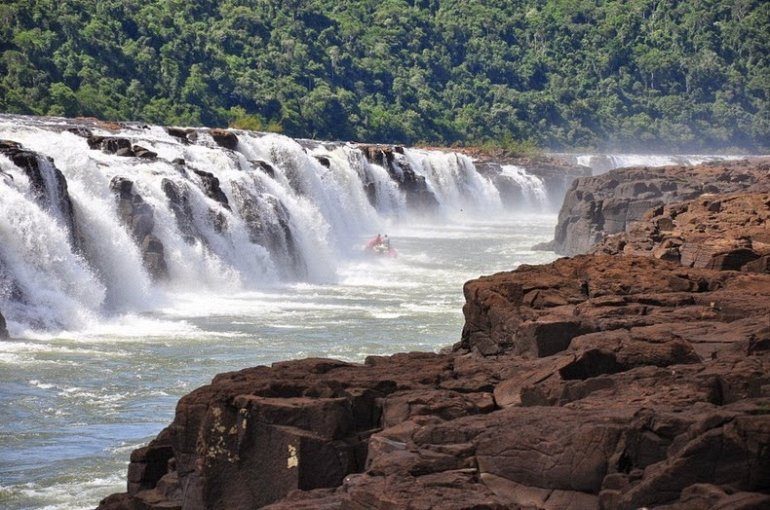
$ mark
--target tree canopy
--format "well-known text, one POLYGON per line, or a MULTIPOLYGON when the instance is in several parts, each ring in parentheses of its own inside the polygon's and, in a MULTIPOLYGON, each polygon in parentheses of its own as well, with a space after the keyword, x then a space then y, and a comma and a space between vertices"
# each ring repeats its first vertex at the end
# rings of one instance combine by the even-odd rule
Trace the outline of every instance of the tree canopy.
POLYGON ((404 143, 475 144, 500 140, 528 140, 549 148, 609 148, 669 150, 770 149, 770 3, 760 0, 332 0, 5 0, 0 7, 0 111, 42 115, 84 116, 177 125, 241 126, 248 129, 279 130, 291 136, 404 143))

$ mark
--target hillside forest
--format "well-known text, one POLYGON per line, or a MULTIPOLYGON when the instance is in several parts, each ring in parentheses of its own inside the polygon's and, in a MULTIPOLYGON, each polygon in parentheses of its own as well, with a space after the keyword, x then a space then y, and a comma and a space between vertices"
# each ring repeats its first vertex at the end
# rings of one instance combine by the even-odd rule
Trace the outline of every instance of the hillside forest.
POLYGON ((531 144, 556 149, 591 148, 670 151, 770 150, 770 2, 759 0, 281 0, 5 0, 0 7, 0 112, 40 115, 83 116, 173 125, 233 126, 248 129, 278 131, 296 137, 418 144, 499 145, 531 144))

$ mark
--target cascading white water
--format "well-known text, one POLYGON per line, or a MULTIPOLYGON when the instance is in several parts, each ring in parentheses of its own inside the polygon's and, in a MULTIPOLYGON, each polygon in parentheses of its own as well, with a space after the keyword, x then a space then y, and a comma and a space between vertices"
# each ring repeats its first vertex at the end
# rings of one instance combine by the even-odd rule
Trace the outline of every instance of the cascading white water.
POLYGON ((406 149, 405 155, 415 172, 424 177, 429 188, 435 195, 440 205, 442 213, 451 218, 461 212, 479 215, 480 214, 499 213, 503 209, 499 191, 495 187, 490 180, 485 178, 479 174, 470 158, 462 154, 406 149))
POLYGON ((522 167, 514 165, 503 165, 501 175, 514 181, 522 191, 525 203, 523 205, 528 209, 536 211, 543 211, 547 208, 548 202, 547 194, 544 183, 539 177, 530 174, 522 167))
MULTIPOLYGON (((2 155, 0 199, 4 213, 0 233, 0 263, 4 284, 0 304, 13 335, 22 336, 31 329, 73 330, 101 316, 153 310, 179 295, 207 291, 219 293, 266 288, 281 281, 336 282, 339 261, 360 257, 363 239, 409 220, 412 215, 408 194, 423 185, 421 199, 436 204, 442 221, 453 218, 466 220, 504 212, 499 192, 491 180, 478 172, 470 158, 454 153, 407 149, 383 166, 370 160, 354 145, 299 142, 280 135, 237 132, 238 150, 223 150, 205 130, 196 131, 196 142, 187 144, 160 127, 126 127, 115 133, 93 127, 93 135, 123 138, 158 154, 156 158, 127 157, 90 147, 85 137, 65 130, 68 123, 0 116, 0 139, 12 140, 37 154, 45 197, 34 197, 24 171, 2 155), (151 258, 163 258, 160 272, 168 277, 156 282, 146 263, 151 258), (116 180, 128 182, 128 195, 117 200, 116 180), (70 197, 62 197, 57 172, 63 173, 70 197), (72 213, 55 206, 70 198, 72 213), (162 254, 149 249, 156 239, 162 246, 162 254)), ((525 207, 541 211, 545 196, 541 181, 518 168, 511 175, 520 187, 525 207)))
POLYGON ((599 175, 615 169, 635 167, 660 167, 674 165, 688 165, 692 166, 713 161, 728 161, 740 159, 740 156, 714 155, 667 155, 645 154, 582 154, 573 156, 576 164, 591 168, 593 175, 599 175))

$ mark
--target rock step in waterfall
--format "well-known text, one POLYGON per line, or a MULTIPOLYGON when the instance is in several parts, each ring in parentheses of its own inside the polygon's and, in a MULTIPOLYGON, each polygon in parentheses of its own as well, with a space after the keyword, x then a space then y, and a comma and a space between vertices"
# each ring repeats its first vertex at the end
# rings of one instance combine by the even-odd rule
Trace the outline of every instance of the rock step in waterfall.
POLYGON ((505 214, 511 211, 542 212, 559 202, 564 189, 579 172, 544 173, 542 178, 519 166, 515 169, 491 162, 478 163, 464 154, 395 146, 294 140, 278 135, 216 129, 173 128, 1 115, 0 124, 0 258, 0 307, 12 329, 72 329, 103 314, 149 310, 166 288, 249 289, 286 281, 334 282, 337 261, 359 255, 361 240, 389 226, 411 221, 467 220, 505 214))

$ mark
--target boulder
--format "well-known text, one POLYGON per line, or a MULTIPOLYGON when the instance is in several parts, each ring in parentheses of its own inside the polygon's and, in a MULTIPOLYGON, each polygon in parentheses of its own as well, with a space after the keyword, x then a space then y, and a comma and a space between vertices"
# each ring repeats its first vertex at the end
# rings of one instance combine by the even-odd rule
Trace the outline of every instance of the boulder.
POLYGON ((117 154, 120 150, 122 155, 132 155, 132 145, 130 140, 126 138, 118 137, 92 135, 87 140, 89 147, 93 150, 101 150, 106 153, 111 154, 117 154))
POLYGON ((166 132, 170 135, 176 138, 181 142, 186 145, 196 142, 198 137, 197 133, 194 129, 188 128, 166 127, 166 132))
POLYGON ((236 135, 230 131, 222 129, 210 129, 209 133, 216 143, 222 147, 232 150, 237 150, 238 145, 239 141, 236 135))
POLYGON ((135 144, 132 148, 132 151, 135 157, 151 160, 157 158, 158 154, 143 147, 135 144))
POLYGON ((229 210, 231 209, 227 197, 221 188, 219 179, 211 173, 195 169, 191 170, 200 178, 201 184, 201 188, 208 197, 215 201, 220 203, 223 207, 229 210))

